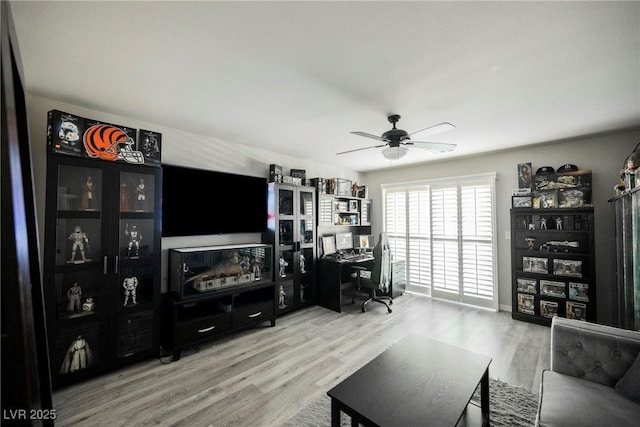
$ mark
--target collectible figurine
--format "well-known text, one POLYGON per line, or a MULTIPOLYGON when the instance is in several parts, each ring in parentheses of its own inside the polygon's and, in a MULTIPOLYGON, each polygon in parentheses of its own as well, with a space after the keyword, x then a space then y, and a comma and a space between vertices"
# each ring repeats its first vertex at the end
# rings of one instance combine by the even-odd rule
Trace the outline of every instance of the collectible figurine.
POLYGON ((68 240, 71 240, 73 242, 72 247, 72 252, 71 256, 70 263, 79 262, 74 260, 79 249, 82 260, 81 262, 90 261, 90 259, 87 259, 85 249, 88 253, 90 251, 89 244, 89 240, 86 234, 82 230, 80 226, 75 226, 73 232, 69 235, 68 240))
POLYGON ((130 277, 125 277, 123 284, 124 291, 125 295, 124 302, 123 306, 127 306, 130 296, 133 305, 137 305, 136 296, 136 291, 138 284, 138 279, 134 275, 130 277))
POLYGON ((94 303, 93 298, 87 298, 85 302, 82 306, 83 311, 88 312, 93 311, 94 307, 94 303))
POLYGON ((95 202, 93 186, 92 176, 88 176, 86 181, 83 185, 81 191, 81 208, 86 210, 95 209, 95 202))
POLYGON ((546 230, 547 228, 547 221, 544 217, 540 219, 540 229, 542 230, 546 230))
POLYGON ((563 229, 562 224, 562 219, 561 217, 557 217, 556 220, 556 228, 557 230, 561 230, 563 229))
POLYGON ((145 182, 143 178, 140 178, 139 182, 137 185, 135 190, 136 194, 136 210, 146 210, 146 203, 145 182))
POLYGON ((60 372, 62 374, 73 372, 89 367, 93 362, 93 355, 88 342, 79 334, 67 350, 60 372))
POLYGON ((81 302, 82 290, 78 283, 79 282, 74 282, 72 286, 69 289, 66 294, 68 299, 67 311, 74 313, 80 311, 81 307, 81 302))
POLYGON ((252 264, 252 268, 254 275, 254 280, 256 280, 257 281, 261 279, 261 262, 260 260, 257 256, 253 259, 252 264))
POLYGON ((132 225, 129 231, 129 224, 127 223, 125 227, 125 234, 129 237, 129 241, 128 245, 127 254, 128 257, 139 257, 140 242, 142 241, 142 235, 138 231, 136 225, 132 225))
POLYGON ((127 186, 124 182, 121 184, 120 191, 120 211, 123 212, 129 212, 130 210, 129 200, 130 196, 127 186))
POLYGON ((279 291, 279 308, 281 309, 286 307, 285 301, 286 293, 283 286, 281 284, 279 291))
POLYGON ((285 268, 287 265, 288 267, 288 262, 282 257, 280 257, 279 262, 279 273, 281 277, 286 277, 285 268))
POLYGON ((529 223, 528 228, 530 230, 535 230, 535 225, 532 221, 532 223, 529 223))
POLYGON ((534 247, 535 241, 536 239, 532 237, 526 237, 525 239, 526 243, 527 241, 528 249, 533 249, 534 247))
POLYGON ((301 253, 299 256, 300 269, 300 273, 306 273, 305 264, 305 258, 303 254, 301 253))

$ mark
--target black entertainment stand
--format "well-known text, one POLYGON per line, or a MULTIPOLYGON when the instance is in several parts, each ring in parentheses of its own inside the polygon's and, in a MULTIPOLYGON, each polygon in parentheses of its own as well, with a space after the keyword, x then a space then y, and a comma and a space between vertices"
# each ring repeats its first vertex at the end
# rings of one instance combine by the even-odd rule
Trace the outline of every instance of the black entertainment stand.
POLYGON ((169 293, 163 297, 163 347, 171 352, 174 360, 179 360, 183 348, 240 329, 268 321, 275 327, 278 297, 272 271, 273 266, 272 249, 270 245, 256 243, 250 244, 169 249, 169 293))
POLYGON ((171 352, 174 361, 180 360, 182 349, 200 342, 231 332, 267 321, 274 327, 276 320, 276 285, 273 281, 268 283, 240 285, 212 292, 201 298, 188 300, 178 300, 174 294, 165 294, 164 302, 165 314, 163 318, 164 344, 165 348, 171 352))

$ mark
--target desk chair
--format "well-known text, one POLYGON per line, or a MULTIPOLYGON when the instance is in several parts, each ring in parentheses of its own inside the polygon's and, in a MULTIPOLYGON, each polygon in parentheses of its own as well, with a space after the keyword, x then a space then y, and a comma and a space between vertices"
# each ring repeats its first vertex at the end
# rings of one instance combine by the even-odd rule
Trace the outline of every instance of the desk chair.
POLYGON ((366 312, 366 305, 372 301, 380 303, 387 307, 388 313, 393 312, 389 306, 393 304, 393 299, 388 296, 381 296, 377 295, 377 291, 388 292, 391 276, 391 255, 388 238, 385 232, 381 232, 377 243, 373 250, 374 264, 371 270, 358 266, 352 266, 355 273, 356 294, 352 300, 352 304, 354 304, 361 288, 369 289, 370 297, 363 302, 361 308, 362 312, 366 312))

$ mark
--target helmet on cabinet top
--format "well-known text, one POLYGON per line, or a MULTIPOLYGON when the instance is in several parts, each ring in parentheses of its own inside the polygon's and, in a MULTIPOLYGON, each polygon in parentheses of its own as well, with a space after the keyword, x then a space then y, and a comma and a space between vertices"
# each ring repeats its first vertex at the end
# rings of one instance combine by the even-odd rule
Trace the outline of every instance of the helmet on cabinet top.
POLYGON ((536 175, 544 175, 556 173, 553 167, 549 166, 544 166, 539 168, 538 168, 536 172, 536 175))
POLYGON ((560 166, 557 170, 558 174, 559 173, 573 172, 578 171, 578 167, 576 165, 572 164, 567 164, 560 166))
POLYGON ((98 124, 88 128, 84 135, 83 141, 87 154, 91 157, 95 157, 109 161, 123 160, 129 163, 138 164, 144 163, 144 157, 141 151, 133 150, 134 140, 130 137, 121 129, 115 126, 98 124))

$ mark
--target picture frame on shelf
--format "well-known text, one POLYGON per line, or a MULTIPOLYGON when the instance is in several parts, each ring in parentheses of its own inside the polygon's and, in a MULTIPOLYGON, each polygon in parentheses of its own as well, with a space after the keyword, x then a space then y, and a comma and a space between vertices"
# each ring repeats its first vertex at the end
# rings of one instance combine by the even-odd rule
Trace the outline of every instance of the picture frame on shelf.
POLYGON ((533 205, 532 201, 532 197, 529 195, 522 195, 520 196, 512 196, 512 207, 515 208, 531 208, 533 205))
POLYGON ((528 163, 518 163, 518 188, 523 189, 528 188, 526 189, 531 189, 532 185, 532 165, 529 161, 528 163))

